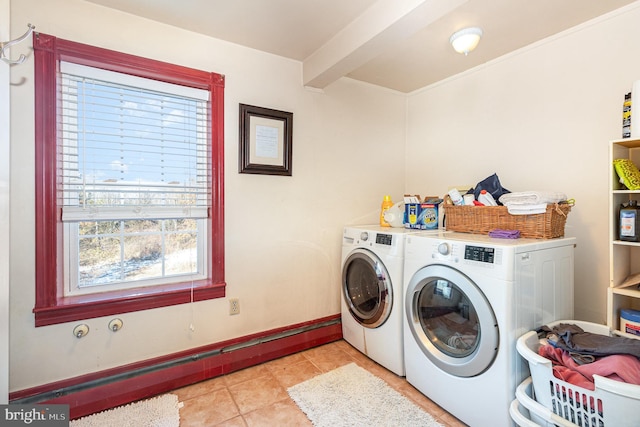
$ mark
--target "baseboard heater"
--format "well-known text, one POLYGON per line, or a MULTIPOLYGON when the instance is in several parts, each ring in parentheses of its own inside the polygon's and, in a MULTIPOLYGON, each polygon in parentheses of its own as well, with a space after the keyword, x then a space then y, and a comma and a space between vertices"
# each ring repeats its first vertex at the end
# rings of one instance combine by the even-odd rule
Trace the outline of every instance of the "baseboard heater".
POLYGON ((200 381, 226 374, 337 340, 342 338, 341 321, 338 315, 237 339, 216 345, 213 345, 130 365, 13 393, 10 397, 10 404, 34 404, 41 403, 70 404, 71 418, 76 418, 169 391, 200 381))

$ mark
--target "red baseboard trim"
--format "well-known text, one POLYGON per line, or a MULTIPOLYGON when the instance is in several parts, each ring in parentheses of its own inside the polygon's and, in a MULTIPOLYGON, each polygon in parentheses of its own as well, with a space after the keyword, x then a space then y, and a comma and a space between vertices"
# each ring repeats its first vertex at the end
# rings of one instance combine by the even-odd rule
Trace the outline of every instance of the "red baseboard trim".
POLYGON ((331 316, 243 337, 129 365, 10 393, 10 403, 20 403, 26 399, 31 403, 46 404, 68 404, 70 408, 70 417, 74 419, 170 391, 194 383, 226 374, 271 360, 341 339, 342 331, 340 322, 335 322, 341 315, 331 316), (124 378, 96 386, 81 387, 83 384, 117 375, 124 378), (167 367, 140 374, 133 374, 127 378, 127 372, 133 373, 142 369, 152 368, 160 364, 167 364, 167 367), (51 392, 73 388, 80 390, 52 398, 51 392), (171 361, 176 361, 186 357, 194 357, 193 361, 171 365, 171 361), (263 338, 279 334, 284 336, 263 342, 253 343, 263 338), (38 402, 38 395, 47 395, 46 399, 38 402), (202 357, 197 356, 217 351, 214 355, 202 357), (240 347, 231 351, 224 350, 231 346, 240 347))

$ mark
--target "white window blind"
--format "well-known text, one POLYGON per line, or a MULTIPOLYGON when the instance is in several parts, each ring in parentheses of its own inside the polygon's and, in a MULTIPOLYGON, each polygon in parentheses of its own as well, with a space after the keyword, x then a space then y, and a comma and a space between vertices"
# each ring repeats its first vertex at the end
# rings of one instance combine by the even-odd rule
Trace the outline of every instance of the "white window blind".
POLYGON ((62 136, 60 179, 62 189, 63 221, 104 220, 119 220, 143 218, 205 218, 210 204, 208 129, 208 91, 127 75, 66 62, 62 62, 60 76, 62 101, 59 110, 59 127, 62 136))

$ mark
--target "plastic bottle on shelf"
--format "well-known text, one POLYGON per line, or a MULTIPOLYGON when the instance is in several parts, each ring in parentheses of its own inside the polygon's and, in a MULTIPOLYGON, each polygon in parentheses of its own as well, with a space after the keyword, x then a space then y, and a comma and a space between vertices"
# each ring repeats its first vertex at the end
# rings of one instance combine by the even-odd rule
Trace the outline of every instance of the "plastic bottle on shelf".
POLYGON ((625 95, 623 107, 623 127, 622 138, 631 138, 631 125, 632 93, 630 92, 625 95))
POLYGON ((619 223, 620 227, 620 240, 636 242, 640 241, 640 214, 638 205, 636 200, 630 200, 627 206, 623 205, 620 210, 620 219, 619 223))
POLYGON ((390 195, 385 195, 382 202, 381 206, 380 219, 380 226, 389 227, 390 227, 390 224, 386 221, 385 220, 384 215, 386 211, 394 205, 390 195))
POLYGON ((478 197, 478 201, 482 203, 483 205, 488 206, 497 206, 497 202, 495 200, 492 195, 485 190, 481 190, 481 191, 478 197))

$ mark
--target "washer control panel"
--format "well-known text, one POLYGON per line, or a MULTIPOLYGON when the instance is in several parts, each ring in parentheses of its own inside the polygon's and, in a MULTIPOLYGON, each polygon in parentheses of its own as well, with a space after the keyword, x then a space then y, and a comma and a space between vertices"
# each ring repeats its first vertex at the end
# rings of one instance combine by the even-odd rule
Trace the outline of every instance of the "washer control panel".
POLYGON ((390 246, 392 245, 392 238, 393 236, 389 234, 385 234, 377 233, 376 236, 376 243, 385 245, 390 246))

